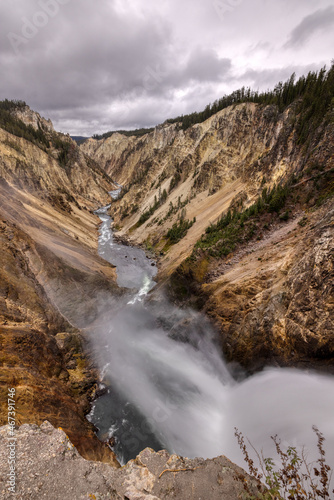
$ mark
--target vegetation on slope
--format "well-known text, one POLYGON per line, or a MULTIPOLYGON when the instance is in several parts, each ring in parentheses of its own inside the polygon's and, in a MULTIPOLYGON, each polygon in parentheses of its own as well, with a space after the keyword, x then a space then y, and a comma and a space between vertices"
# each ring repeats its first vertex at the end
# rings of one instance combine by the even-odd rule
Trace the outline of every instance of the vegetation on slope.
POLYGON ((243 434, 235 427, 235 435, 249 469, 250 474, 257 479, 264 482, 268 488, 268 492, 263 495, 263 500, 306 500, 329 499, 334 492, 331 488, 332 470, 326 461, 326 456, 324 445, 325 438, 315 425, 312 428, 317 437, 317 445, 319 456, 316 462, 309 462, 303 446, 300 456, 295 446, 288 446, 285 451, 282 445, 281 441, 277 435, 270 437, 274 443, 276 452, 278 456, 278 463, 271 458, 265 458, 262 452, 259 453, 249 441, 250 446, 255 452, 258 459, 261 472, 255 465, 248 452, 247 446, 243 434))
MULTIPOLYGON (((17 110, 23 110, 28 106, 24 101, 8 100, 0 101, 0 128, 2 128, 14 136, 21 137, 37 146, 45 152, 56 158, 61 166, 68 174, 72 167, 80 158, 80 151, 73 141, 67 136, 63 134, 43 129, 43 125, 36 130, 32 125, 27 125, 13 113, 17 110)), ((112 182, 110 178, 104 170, 92 159, 86 157, 86 162, 89 168, 95 173, 103 177, 108 182, 112 182)), ((7 140, 6 143, 8 146, 22 154, 24 154, 20 146, 11 140, 7 140)))
POLYGON ((21 119, 17 118, 13 112, 18 109, 23 111, 28 105, 23 101, 11 101, 6 99, 6 100, 0 102, 0 127, 13 135, 23 138, 31 142, 45 151, 51 146, 57 150, 58 150, 58 159, 62 167, 66 165, 70 157, 70 151, 74 149, 74 147, 71 141, 61 134, 56 133, 52 133, 40 127, 36 130, 32 125, 26 125, 21 119))
POLYGON ((135 137, 140 137, 154 131, 154 128, 139 128, 141 129, 129 130, 122 130, 110 131, 100 135, 98 134, 94 134, 91 138, 98 140, 105 139, 110 137, 114 134, 117 133, 130 137, 134 136, 135 137))
POLYGON ((302 76, 297 81, 294 73, 285 83, 279 82, 272 91, 260 92, 243 87, 206 106, 202 112, 195 112, 190 114, 167 120, 167 123, 180 123, 183 130, 185 130, 197 123, 201 123, 221 110, 238 103, 251 102, 267 105, 274 105, 278 106, 279 111, 283 112, 289 105, 298 99, 298 107, 297 111, 299 118, 297 126, 298 142, 304 144, 310 131, 315 129, 322 121, 324 116, 329 109, 334 106, 334 61, 328 72, 325 67, 317 72, 309 72, 307 76, 302 76))
POLYGON ((312 166, 305 175, 315 174, 308 179, 309 185, 306 191, 304 181, 293 176, 285 183, 280 185, 274 185, 272 189, 264 187, 260 196, 250 207, 243 209, 241 201, 239 207, 235 206, 222 214, 216 224, 211 224, 196 244, 189 261, 195 261, 199 255, 217 258, 225 257, 235 251, 238 246, 246 243, 254 238, 261 239, 264 233, 275 222, 288 220, 292 211, 300 204, 305 204, 309 206, 318 206, 334 195, 334 168, 323 172, 317 163, 312 166))
MULTIPOLYGON (((139 227, 145 223, 164 202, 165 204, 165 202, 167 198, 167 193, 164 189, 162 193, 160 189, 158 197, 158 199, 156 195, 154 198, 154 202, 146 211, 142 213, 138 221, 132 229, 138 228, 139 227)), ((121 218, 124 218, 129 215, 129 208, 126 204, 122 212, 121 218)), ((138 207, 137 205, 134 205, 131 210, 131 214, 137 211, 138 207)))
POLYGON ((166 190, 163 190, 163 193, 159 192, 159 196, 158 200, 156 196, 155 195, 154 203, 152 206, 141 215, 138 222, 138 226, 139 226, 145 223, 158 208, 165 202, 167 198, 167 194, 166 190))
POLYGON ((7 100, 0 101, 0 127, 12 134, 16 136, 21 137, 31 142, 44 149, 49 147, 49 142, 44 132, 40 127, 37 131, 30 125, 26 125, 24 122, 13 116, 12 112, 16 109, 24 109, 27 104, 23 101, 11 101, 7 100))
POLYGON ((170 244, 174 244, 178 242, 187 234, 188 230, 192 227, 196 220, 195 218, 191 221, 183 218, 176 223, 172 224, 174 225, 168 230, 167 235, 167 239, 168 237, 170 244))
MULTIPOLYGON (((235 207, 232 212, 230 208, 227 213, 222 215, 216 224, 213 224, 206 228, 206 232, 196 244, 195 249, 199 248, 208 251, 209 255, 216 257, 221 257, 229 254, 234 251, 238 243, 247 242, 252 239, 259 228, 259 223, 264 220, 264 214, 278 214, 285 205, 287 197, 290 192, 290 182, 282 186, 275 186, 271 189, 264 188, 261 195, 254 204, 245 210, 239 211, 235 207)), ((280 219, 287 220, 289 216, 287 211, 280 215, 280 219)), ((262 229, 268 227, 268 222, 263 225, 262 229)), ((269 216, 269 221, 273 218, 269 216)))

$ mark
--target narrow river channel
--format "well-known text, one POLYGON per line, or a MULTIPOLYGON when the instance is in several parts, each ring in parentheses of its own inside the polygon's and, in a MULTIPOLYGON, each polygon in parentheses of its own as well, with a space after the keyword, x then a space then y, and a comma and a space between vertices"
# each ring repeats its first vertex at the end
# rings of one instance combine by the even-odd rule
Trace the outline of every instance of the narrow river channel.
POLYGON ((309 459, 317 458, 316 437, 312 431, 312 425, 316 425, 324 435, 327 461, 334 468, 334 377, 295 369, 268 368, 249 378, 237 376, 227 367, 215 341, 215 334, 205 317, 195 311, 178 309, 166 300, 146 300, 147 293, 154 287, 157 270, 155 263, 142 250, 115 242, 110 225, 112 221, 104 208, 99 211, 101 222, 99 244, 99 254, 117 267, 118 284, 129 289, 129 293, 119 305, 117 313, 103 325, 96 336, 96 346, 106 392, 95 401, 88 418, 99 429, 98 436, 103 440, 114 437, 114 450, 123 465, 147 446, 157 450, 165 448, 172 452, 189 457, 199 456, 209 458, 223 454, 241 466, 245 467, 234 433, 234 427, 238 428, 264 456, 275 456, 270 436, 278 434, 284 446, 291 445, 300 450, 303 445, 309 450, 309 459))

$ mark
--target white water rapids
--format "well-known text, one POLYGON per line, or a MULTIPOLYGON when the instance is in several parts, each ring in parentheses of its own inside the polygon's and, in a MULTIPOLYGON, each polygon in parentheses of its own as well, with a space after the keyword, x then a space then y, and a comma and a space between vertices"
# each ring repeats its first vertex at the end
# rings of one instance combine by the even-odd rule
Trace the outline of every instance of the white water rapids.
POLYGON ((241 466, 246 467, 233 432, 235 426, 265 455, 276 458, 270 436, 278 434, 284 446, 291 445, 300 449, 304 445, 308 451, 310 460, 317 458, 316 437, 311 427, 315 424, 324 435, 327 461, 334 469, 334 377, 295 369, 268 368, 253 376, 236 381, 226 365, 214 341, 215 335, 206 319, 197 312, 179 309, 165 301, 144 301, 144 297, 153 286, 156 268, 141 250, 115 243, 110 228, 110 218, 102 212, 99 246, 100 255, 116 265, 119 284, 136 290, 120 304, 118 312, 96 332, 96 347, 100 353, 100 362, 105 374, 105 384, 112 389, 95 401, 89 418, 100 430, 100 436, 116 436, 115 450, 123 463, 148 445, 157 448, 166 447, 169 451, 188 457, 200 456, 207 458, 224 454, 241 466))

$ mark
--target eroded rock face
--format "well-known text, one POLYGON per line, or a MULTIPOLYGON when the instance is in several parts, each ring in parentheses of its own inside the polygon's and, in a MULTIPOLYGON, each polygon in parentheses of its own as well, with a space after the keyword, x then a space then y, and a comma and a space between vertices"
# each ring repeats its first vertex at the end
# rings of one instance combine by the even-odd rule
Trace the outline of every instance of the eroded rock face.
MULTIPOLYGON (((84 294, 96 287, 108 293, 113 289, 117 295, 117 286, 106 276, 102 275, 104 264, 100 266, 100 272, 85 273, 60 260, 46 248, 41 249, 34 240, 15 225, 0 219, 0 256, 2 264, 0 271, 0 368, 1 422, 5 424, 7 412, 6 408, 8 387, 14 387, 16 391, 17 413, 17 424, 34 421, 40 423, 47 418, 55 425, 63 427, 84 456, 105 461, 115 461, 112 452, 96 438, 93 428, 84 417, 89 410, 89 401, 94 392, 98 375, 87 353, 89 349, 85 336, 66 319, 52 301, 51 297, 57 303, 59 297, 63 298, 65 288, 68 294, 76 292, 76 296, 83 301, 82 310, 88 309, 88 304, 84 305, 84 294), (43 285, 43 279, 50 281, 48 291, 43 285), (57 281, 51 279, 56 273, 57 281), (78 294, 79 286, 83 295, 78 294), (80 276, 84 283, 80 283, 80 276)), ((81 259, 94 258, 82 252, 81 259)), ((94 317, 93 305, 87 313, 94 317)), ((80 308, 76 306, 76 318, 80 312, 80 308)))
POLYGON ((312 230, 307 248, 299 248, 298 258, 288 274, 286 285, 290 293, 287 298, 288 304, 286 316, 286 334, 291 340, 291 344, 295 346, 295 351, 303 354, 307 357, 314 357, 330 364, 334 357, 334 291, 333 287, 334 281, 334 206, 328 203, 325 212, 323 220, 312 230))
MULTIPOLYGON (((30 142, 0 129, 0 362, 1 425, 6 422, 7 387, 15 387, 17 397, 17 423, 50 421, 56 426, 62 426, 83 455, 88 458, 116 463, 113 453, 95 437, 93 426, 85 419, 98 377, 89 354, 87 338, 78 328, 89 325, 98 315, 97 294, 120 296, 114 268, 97 255, 97 227, 99 220, 91 211, 108 202, 110 198, 108 192, 113 186, 110 180, 73 145, 72 160, 64 166, 57 159, 57 153, 51 150, 47 152, 30 142)), ((41 118, 28 108, 21 119, 38 127, 41 118)), ((49 134, 55 134, 50 124, 49 134)))
POLYGON ((80 146, 81 150, 100 162, 108 173, 125 186, 122 198, 111 206, 112 215, 121 233, 137 244, 143 244, 162 253, 159 267, 161 276, 168 276, 191 254, 192 248, 210 224, 214 224, 233 202, 242 201, 244 207, 249 206, 261 192, 264 185, 269 189, 274 183, 285 182, 291 175, 298 175, 316 163, 320 171, 333 167, 334 147, 334 127, 329 123, 322 125, 306 148, 298 144, 296 133, 296 104, 289 106, 284 113, 279 113, 276 106, 262 106, 252 103, 245 103, 226 108, 202 123, 194 125, 185 131, 179 129, 177 124, 165 124, 158 127, 152 132, 138 138, 114 134, 109 138, 98 141, 91 139, 80 146), (196 220, 183 239, 164 251, 167 231, 183 216, 190 221, 196 220), (154 206, 164 192, 166 198, 143 223, 138 224, 140 216, 154 206))
POLYGON ((205 310, 217 324, 224 351, 229 361, 238 361, 244 366, 253 370, 258 369, 269 363, 291 366, 322 368, 333 372, 334 346, 333 260, 334 256, 334 212, 333 203, 328 202, 326 206, 308 215, 308 224, 302 229, 297 222, 303 219, 301 215, 279 230, 273 231, 267 240, 251 244, 245 255, 219 270, 212 270, 213 276, 210 283, 203 284, 201 289, 204 293, 205 310))
MULTIPOLYGON (((84 155, 70 138, 65 139, 70 143, 72 159, 71 164, 62 166, 57 159, 58 153, 54 151, 46 152, 27 140, 14 136, 0 128, 0 174, 2 183, 6 183, 23 193, 34 194, 39 198, 56 207, 67 211, 71 211, 71 204, 78 204, 89 209, 96 209, 108 203, 110 199, 108 192, 112 187, 111 180, 104 176, 102 172, 97 170, 95 164, 84 155)), ((59 134, 62 141, 63 136, 59 134)))
POLYGON ((40 129, 45 130, 51 132, 55 132, 53 125, 51 120, 43 118, 40 114, 34 111, 28 106, 16 108, 13 112, 14 115, 28 126, 30 125, 36 130, 40 129))
POLYGON ((129 186, 129 190, 111 209, 121 233, 133 241, 155 249, 159 257, 159 282, 172 280, 172 297, 176 302, 199 306, 213 319, 219 331, 223 350, 229 361, 236 361, 250 370, 258 370, 269 363, 276 365, 322 368, 333 372, 334 346, 333 303, 333 202, 334 122, 326 119, 303 147, 296 140, 296 104, 292 104, 281 114, 275 106, 261 106, 249 103, 228 107, 205 121, 184 131, 167 124, 140 138, 126 138, 118 134, 104 140, 87 142, 81 147, 103 162, 107 171, 129 186), (289 221, 275 226, 270 224, 250 242, 242 240, 238 248, 225 258, 213 258, 207 253, 192 264, 187 261, 196 243, 209 225, 216 223, 223 212, 248 206, 260 196, 264 185, 268 190, 275 184, 298 177, 303 180, 294 186, 295 194, 286 214, 289 221), (175 244, 170 245, 166 236, 168 230, 183 214, 185 218, 194 223, 185 236, 175 244), (150 215, 148 211, 165 190, 166 198, 150 215), (143 225, 138 219, 145 210, 148 216, 143 225), (318 190, 317 181, 322 184, 323 196, 318 190), (306 226, 298 224, 304 217, 307 221, 306 226), (326 207, 321 209, 321 203, 328 198, 326 207), (172 182, 177 172, 178 178, 175 187, 172 182), (305 202, 298 202, 299 194, 305 202), (321 181, 325 173, 327 181, 321 181))
MULTIPOLYGON (((260 498, 265 489, 258 481, 252 478, 242 469, 223 456, 208 460, 199 458, 189 459, 169 454, 165 451, 155 452, 148 448, 119 470, 105 464, 83 460, 62 429, 56 429, 45 421, 40 427, 33 425, 23 425, 14 433, 17 440, 17 456, 16 499, 29 499, 46 498, 54 500, 69 498, 72 500, 93 499, 163 500, 167 499, 188 500, 235 500, 239 498, 260 498)), ((6 498, 7 444, 8 428, 3 426, 0 430, 0 464, 1 476, 0 489, 2 498, 6 498)))

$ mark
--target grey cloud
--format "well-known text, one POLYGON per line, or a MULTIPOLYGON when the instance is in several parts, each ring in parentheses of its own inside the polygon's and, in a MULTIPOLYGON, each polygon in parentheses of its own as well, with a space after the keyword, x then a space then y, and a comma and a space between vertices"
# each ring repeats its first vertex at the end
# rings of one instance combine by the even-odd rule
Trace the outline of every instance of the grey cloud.
POLYGON ((313 34, 320 30, 322 31, 331 27, 334 23, 334 9, 333 5, 323 9, 319 9, 312 14, 305 17, 296 28, 292 31, 288 40, 284 46, 286 48, 291 48, 300 46, 305 43, 311 38, 313 34))
MULTIPOLYGON (((295 63, 291 57, 294 53, 292 47, 288 57, 285 51, 276 48, 276 42, 270 38, 259 13, 265 11, 268 17, 272 8, 268 0, 252 0, 248 3, 225 2, 235 5, 223 20, 218 17, 212 3, 201 0, 169 0, 163 3, 150 0, 10 0, 3 0, 0 4, 0 99, 7 98, 23 99, 34 109, 51 118, 59 129, 76 134, 91 134, 117 128, 129 128, 154 125, 170 117, 203 109, 206 104, 243 85, 250 85, 261 88, 270 86, 291 75, 295 63), (18 47, 12 46, 8 32, 21 37, 31 22, 34 35, 24 39, 18 47), (55 6, 54 15, 47 16, 45 25, 34 29, 35 20, 43 24, 43 7, 46 2, 49 7, 55 6), (267 68, 282 66, 279 70, 267 68)), ((310 10, 309 0, 302 4, 295 1, 301 20, 310 10)), ((299 66, 314 63, 318 67, 311 53, 299 66)), ((277 0, 284 7, 287 0, 277 0)))
POLYGON ((231 70, 232 66, 231 60, 227 58, 219 58, 213 50, 208 50, 200 49, 192 53, 189 59, 186 69, 186 75, 191 79, 199 81, 216 81, 223 77, 231 70))
POLYGON ((272 48, 271 44, 268 42, 263 41, 259 41, 259 42, 249 47, 249 53, 254 54, 255 54, 260 51, 264 51, 269 52, 272 48))
POLYGON ((218 82, 228 77, 232 67, 232 63, 230 59, 226 58, 220 58, 214 50, 210 49, 205 49, 198 47, 193 49, 185 61, 179 61, 176 59, 165 60, 153 67, 149 67, 145 69, 145 74, 142 80, 144 93, 151 95, 158 95, 168 97, 177 89, 182 90, 187 89, 190 85, 195 87, 200 84, 205 83, 209 84, 213 82, 218 82))
MULTIPOLYGON (((76 135, 90 135, 118 129, 130 129, 144 127, 150 127, 163 122, 168 118, 202 110, 209 102, 213 102, 227 92, 217 90, 216 82, 199 82, 195 84, 190 82, 188 87, 184 87, 185 95, 180 99, 175 98, 179 88, 175 86, 174 90, 152 91, 144 95, 144 90, 139 88, 138 93, 131 98, 123 96, 110 107, 105 107, 97 105, 84 108, 77 108, 74 113, 72 108, 54 111, 45 110, 44 114, 54 119, 54 125, 63 131, 75 130, 76 135)), ((230 89, 236 89, 245 85, 255 89, 264 90, 271 88, 280 81, 285 81, 295 72, 297 77, 319 69, 323 64, 312 64, 304 66, 290 66, 279 68, 258 70, 249 69, 236 78, 230 74, 227 79, 230 83, 230 89)))
MULTIPOLYGON (((167 24, 157 21, 153 24, 135 15, 119 15, 111 6, 111 2, 101 1, 97 10, 91 1, 83 0, 62 7, 62 11, 54 19, 50 19, 48 26, 40 29, 36 36, 20 47, 21 51, 18 55, 13 54, 8 58, 8 42, 5 46, 5 54, 2 48, 5 40, 1 40, 1 64, 9 69, 3 77, 2 92, 8 91, 16 94, 22 91, 22 80, 26 81, 25 96, 30 98, 33 86, 38 94, 39 105, 43 107, 47 105, 56 109, 60 106, 71 107, 81 106, 89 101, 113 99, 121 93, 141 85, 142 75, 145 67, 154 64, 157 59, 168 52, 169 33, 167 24)), ((20 33, 20 22, 16 31, 20 33)))
POLYGON ((266 69, 260 70, 249 69, 242 74, 239 80, 245 82, 253 88, 256 89, 267 90, 265 89, 272 88, 280 81, 285 81, 294 73, 296 73, 297 78, 302 75, 306 74, 310 71, 316 71, 323 65, 319 64, 309 64, 311 65, 299 66, 296 65, 292 66, 288 66, 281 68, 266 69))

